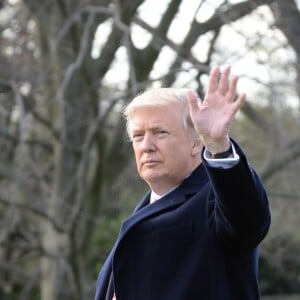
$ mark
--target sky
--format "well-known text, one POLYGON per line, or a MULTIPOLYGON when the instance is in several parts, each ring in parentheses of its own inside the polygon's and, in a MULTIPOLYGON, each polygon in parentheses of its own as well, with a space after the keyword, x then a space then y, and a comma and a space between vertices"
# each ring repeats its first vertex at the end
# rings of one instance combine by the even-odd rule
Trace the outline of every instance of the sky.
MULTIPOLYGON (((286 80, 286 74, 274 70, 278 62, 287 63, 293 63, 295 59, 295 55, 292 50, 286 47, 287 43, 285 38, 281 32, 271 27, 274 21, 271 12, 267 6, 262 6, 248 16, 237 22, 223 27, 220 37, 217 43, 219 55, 214 57, 214 63, 223 65, 228 64, 232 65, 232 72, 238 75, 242 78, 239 83, 239 87, 241 91, 246 91, 252 98, 256 97, 258 90, 263 89, 272 81, 286 80), (269 63, 274 63, 274 67, 269 63)), ((196 16, 198 22, 204 22, 214 13, 215 9, 222 1, 215 0, 197 1, 190 1, 188 0, 183 2, 177 15, 168 33, 168 38, 176 43, 180 43, 188 30, 200 3, 203 3, 196 16)), ((121 47, 118 51, 114 64, 106 76, 106 82, 123 88, 125 84, 128 75, 127 54, 125 47, 121 47)), ((147 1, 139 7, 139 17, 152 26, 156 26, 160 20, 161 14, 170 0, 159 0, 153 6, 153 1, 147 1)), ((151 73, 152 78, 158 78, 168 70, 168 66, 172 63, 173 50, 165 46, 159 55, 159 59, 155 65, 151 73)), ((199 61, 205 61, 208 47, 211 36, 209 33, 201 37, 191 51, 199 61)), ((132 33, 131 37, 136 47, 141 48, 145 47, 152 36, 137 25, 132 27, 132 33)), ((95 40, 94 57, 97 58, 109 32, 111 23, 109 22, 99 27, 98 36, 95 40)), ((190 84, 191 78, 196 72, 191 65, 186 64, 187 71, 180 76, 180 82, 175 83, 183 86, 190 84)), ((290 71, 289 85, 295 76, 290 71)), ((297 97, 290 96, 293 98, 298 101, 297 97)), ((193 84, 189 87, 193 88, 193 84)))
MULTIPOLYGON (((288 72, 288 79, 285 73, 276 71, 276 67, 279 63, 292 65, 295 61, 295 54, 288 46, 286 39, 280 31, 272 27, 274 20, 267 6, 262 6, 250 15, 237 22, 223 27, 216 46, 219 54, 214 57, 214 64, 232 64, 232 72, 244 78, 239 83, 240 90, 247 90, 254 97, 258 90, 272 81, 287 81, 287 85, 291 84, 296 75, 292 68, 288 72)), ((200 22, 204 22, 214 14, 215 8, 225 1, 217 0, 210 0, 198 1, 184 0, 168 33, 168 38, 179 45, 188 31, 191 23, 196 13, 196 19, 200 22)), ((127 53, 125 47, 120 47, 118 51, 112 67, 107 74, 105 79, 108 84, 123 88, 126 84, 128 74, 127 53)), ((153 1, 147 0, 138 9, 139 17, 153 27, 157 25, 163 12, 170 0, 158 0, 153 6, 153 1)), ((160 54, 159 59, 151 73, 152 78, 158 78, 166 72, 174 56, 173 50, 168 47, 164 47, 160 54)), ((95 39, 92 55, 95 59, 99 57, 102 48, 110 32, 112 21, 109 20, 98 28, 95 39)), ((191 51, 199 61, 205 61, 211 34, 207 33, 201 37, 191 51)), ((141 48, 145 47, 151 38, 150 34, 138 26, 133 24, 131 37, 136 47, 141 48)), ((184 86, 190 84, 191 78, 196 72, 191 65, 185 64, 186 70, 180 77, 178 84, 184 86)), ((296 95, 290 95, 290 99, 294 99, 299 105, 296 95)), ((20 0, 8 0, 13 5, 20 0)), ((231 0, 232 4, 243 1, 231 0)), ((298 4, 300 8, 300 0, 296 0, 298 4)), ((8 17, 7 13, 3 18, 8 17)))

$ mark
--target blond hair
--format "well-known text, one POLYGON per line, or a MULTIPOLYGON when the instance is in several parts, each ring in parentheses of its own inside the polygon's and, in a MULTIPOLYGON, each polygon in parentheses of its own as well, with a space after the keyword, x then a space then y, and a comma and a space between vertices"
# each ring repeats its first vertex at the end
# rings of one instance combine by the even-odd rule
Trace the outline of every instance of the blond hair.
POLYGON ((138 95, 125 107, 124 111, 124 115, 126 119, 126 126, 128 135, 131 140, 131 132, 130 123, 133 117, 134 112, 139 108, 144 107, 152 107, 167 106, 171 104, 180 105, 182 106, 183 115, 183 124, 186 131, 190 136, 194 140, 199 140, 199 136, 195 128, 191 119, 188 105, 187 96, 189 90, 181 88, 156 88, 144 92, 138 95))

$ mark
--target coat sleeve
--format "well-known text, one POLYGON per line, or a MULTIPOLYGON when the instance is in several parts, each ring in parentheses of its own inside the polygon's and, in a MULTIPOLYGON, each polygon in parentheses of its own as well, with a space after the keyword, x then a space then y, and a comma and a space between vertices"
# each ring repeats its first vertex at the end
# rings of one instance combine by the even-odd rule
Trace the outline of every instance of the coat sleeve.
POLYGON ((245 155, 239 146, 233 141, 238 154, 240 157, 238 164, 228 169, 215 168, 210 166, 203 160, 212 187, 210 195, 208 197, 208 212, 211 227, 219 241, 231 248, 238 248, 248 250, 255 248, 262 240, 265 236, 269 228, 271 219, 268 201, 265 189, 259 177, 254 170, 248 163, 245 155))

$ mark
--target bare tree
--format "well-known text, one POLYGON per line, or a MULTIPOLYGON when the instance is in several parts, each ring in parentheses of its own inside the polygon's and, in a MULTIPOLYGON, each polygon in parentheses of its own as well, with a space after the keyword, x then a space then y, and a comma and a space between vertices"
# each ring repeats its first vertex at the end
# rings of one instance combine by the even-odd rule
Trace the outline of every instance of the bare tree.
MULTIPOLYGON (((121 111, 124 104, 144 89, 155 86, 190 86, 202 96, 206 77, 211 65, 230 63, 237 69, 250 88, 250 97, 243 109, 242 122, 252 125, 256 140, 255 145, 245 137, 244 143, 246 148, 253 151, 263 178, 273 188, 278 178, 299 164, 300 147, 299 124, 299 33, 300 24, 299 10, 295 1, 243 1, 239 3, 227 1, 214 6, 211 1, 193 1, 175 0, 155 2, 140 0, 71 0, 19 0, 12 4, 8 1, 0 1, 0 44, 0 149, 0 209, 2 230, 0 236, 0 297, 5 299, 6 285, 22 300, 37 298, 44 300, 65 299, 91 299, 98 267, 93 264, 106 254, 104 247, 95 249, 98 236, 106 234, 99 229, 101 223, 121 195, 114 186, 119 185, 124 192, 132 163, 130 145, 127 140, 121 111), (258 70, 264 69, 266 79, 252 74, 243 59, 250 56, 255 58, 258 70), (279 62, 280 55, 289 57, 279 62)), ((296 191, 296 185, 291 177, 289 191, 296 191)))

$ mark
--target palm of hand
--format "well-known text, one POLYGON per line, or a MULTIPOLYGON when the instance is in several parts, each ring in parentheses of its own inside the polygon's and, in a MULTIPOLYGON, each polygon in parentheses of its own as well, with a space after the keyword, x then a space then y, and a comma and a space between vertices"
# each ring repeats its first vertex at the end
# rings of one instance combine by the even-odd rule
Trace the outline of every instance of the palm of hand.
POLYGON ((231 79, 229 79, 230 71, 230 67, 227 67, 219 79, 220 72, 218 66, 210 72, 207 92, 202 103, 199 103, 196 95, 192 92, 189 95, 190 114, 195 127, 200 135, 204 143, 204 145, 213 143, 216 144, 228 143, 229 139, 229 129, 237 112, 245 100, 245 95, 240 95, 235 101, 236 95, 236 89, 238 78, 236 75, 231 79))

